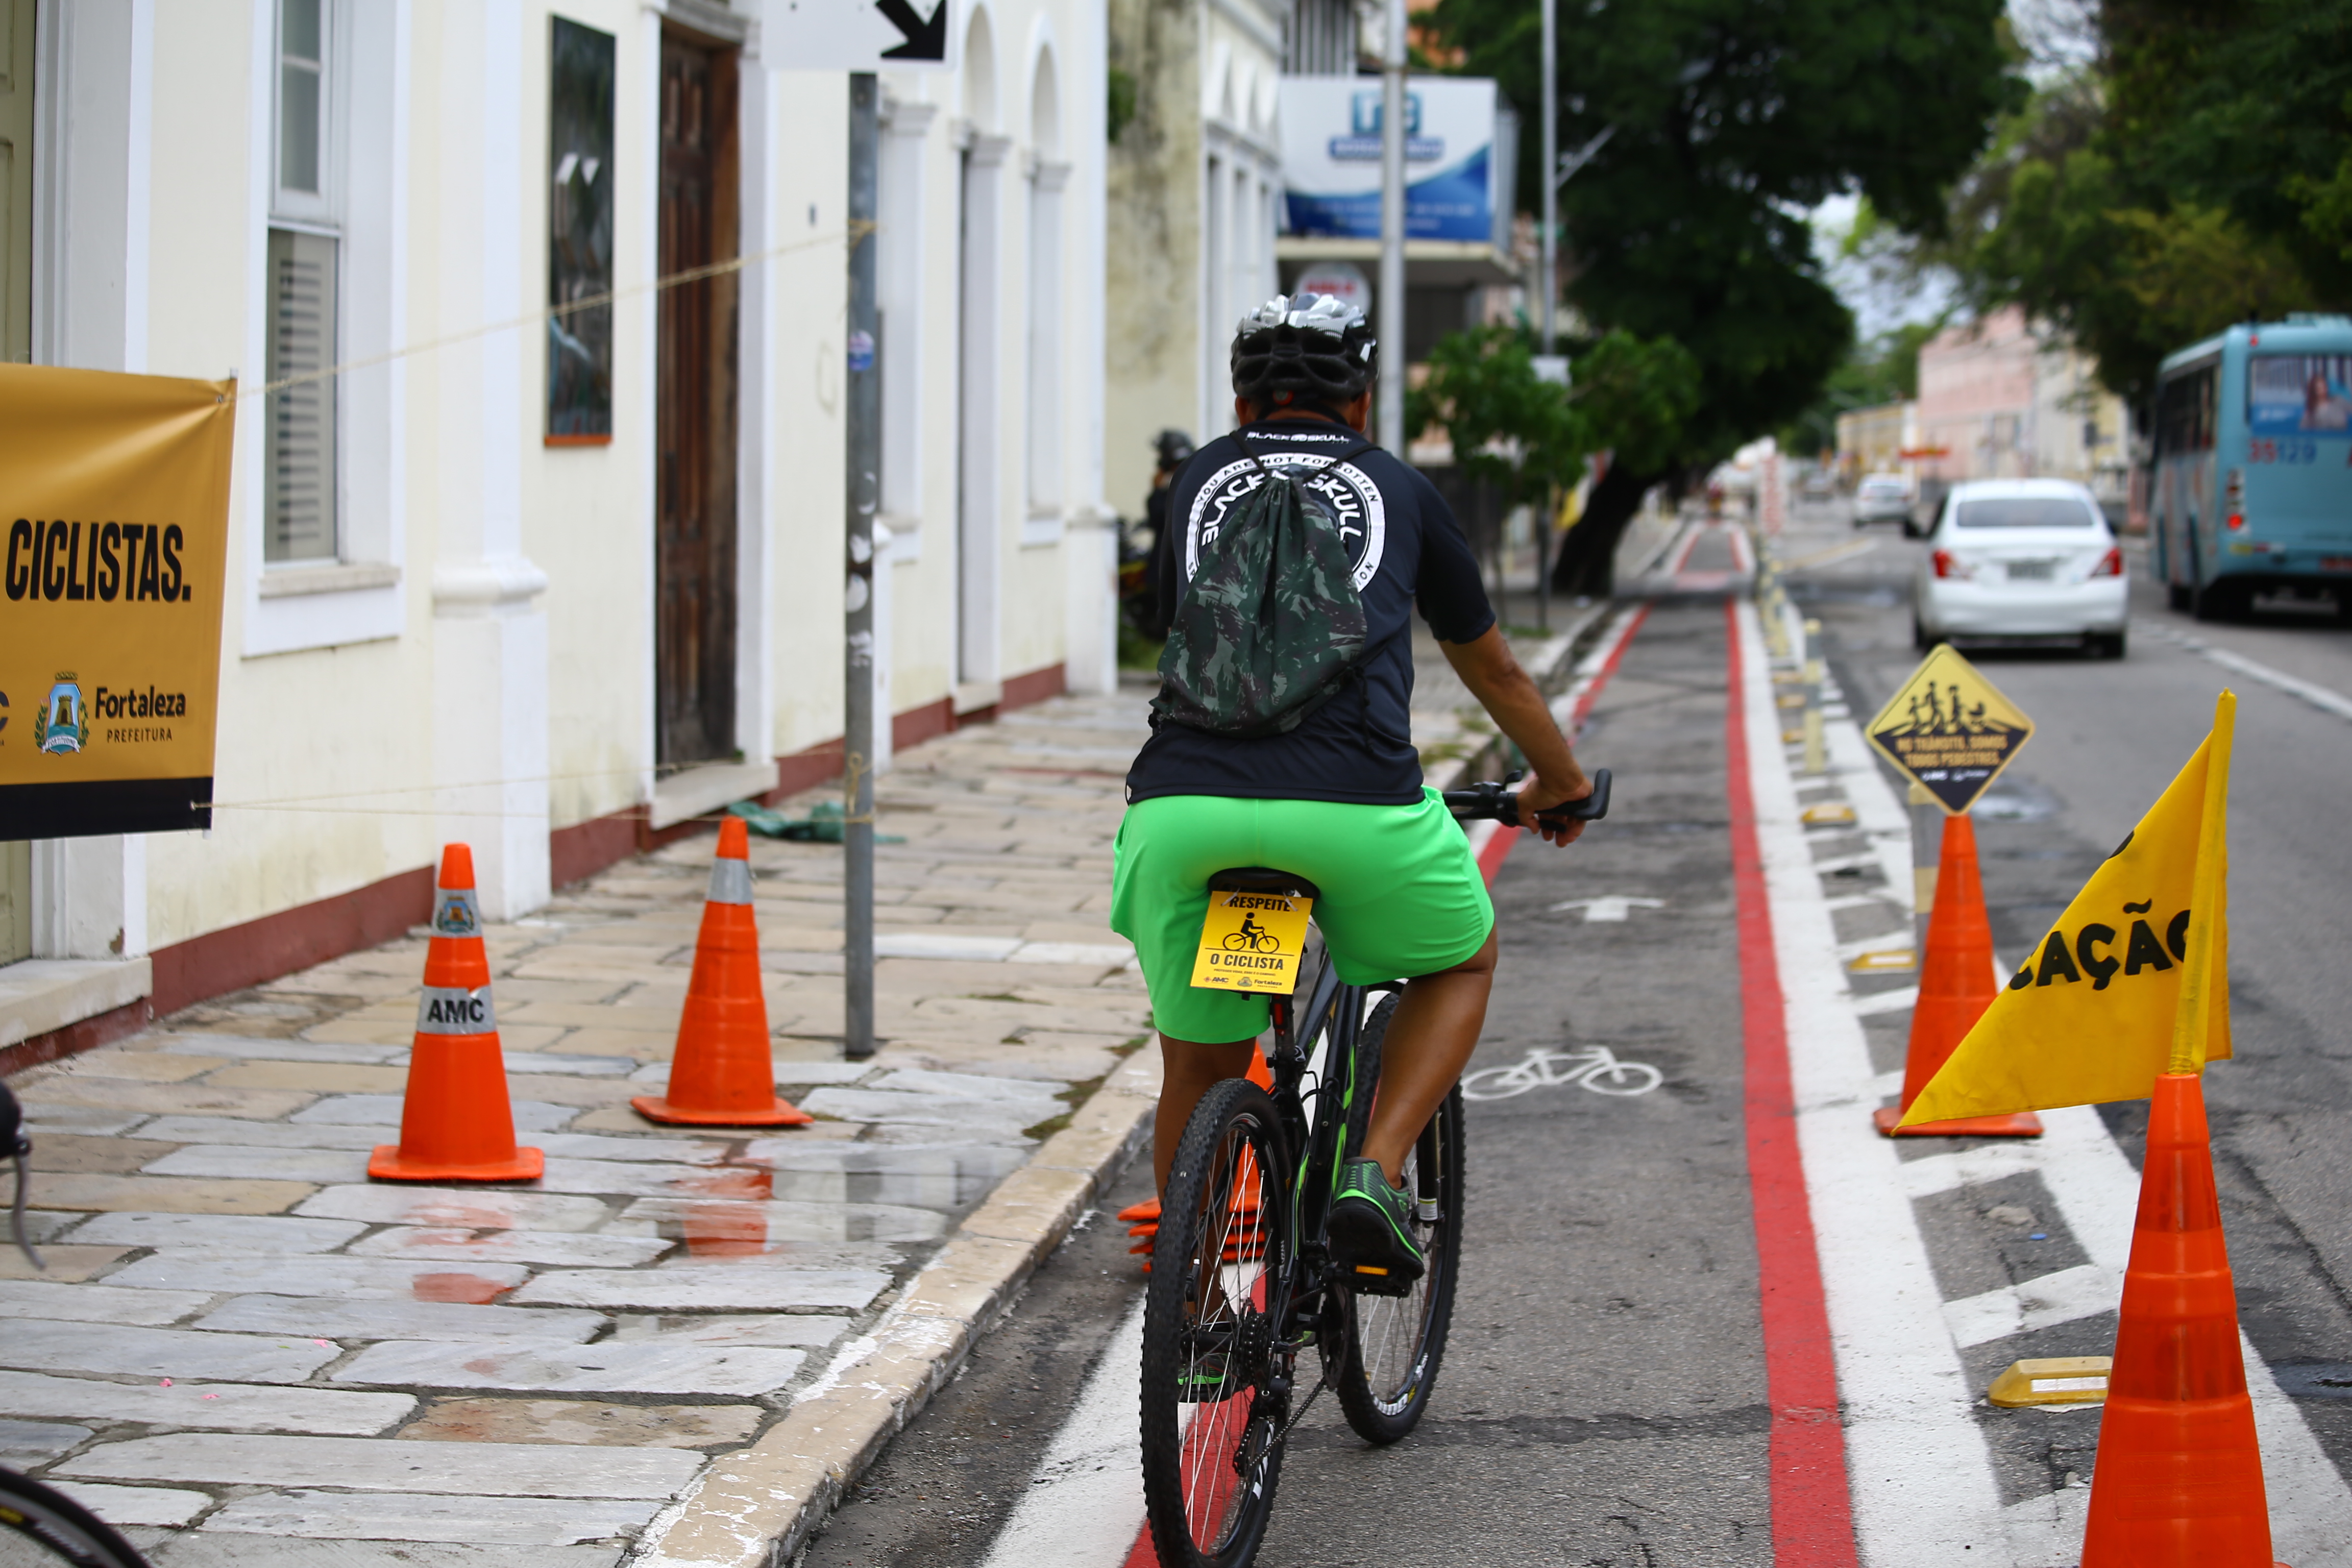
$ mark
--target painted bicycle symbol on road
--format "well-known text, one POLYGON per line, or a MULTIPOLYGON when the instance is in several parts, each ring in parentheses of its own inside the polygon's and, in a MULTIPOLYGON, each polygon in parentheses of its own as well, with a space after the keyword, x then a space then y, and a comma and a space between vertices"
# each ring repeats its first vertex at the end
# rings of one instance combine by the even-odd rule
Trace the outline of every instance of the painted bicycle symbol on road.
POLYGON ((1658 1068, 1647 1064, 1620 1060, 1607 1046, 1594 1045, 1570 1051, 1537 1048, 1517 1064, 1481 1069, 1465 1076, 1460 1084, 1465 1100, 1494 1100, 1516 1097, 1536 1088, 1574 1084, 1598 1094, 1622 1098, 1645 1094, 1660 1088, 1664 1077, 1658 1068))

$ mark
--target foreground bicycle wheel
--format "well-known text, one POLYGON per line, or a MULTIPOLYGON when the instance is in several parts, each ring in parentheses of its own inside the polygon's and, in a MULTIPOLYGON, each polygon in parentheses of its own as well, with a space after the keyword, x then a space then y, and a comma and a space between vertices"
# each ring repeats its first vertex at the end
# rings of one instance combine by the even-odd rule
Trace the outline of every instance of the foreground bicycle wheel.
POLYGON ((8 1470, 0 1469, 0 1568, 58 1568, 60 1563, 79 1568, 148 1568, 144 1560, 116 1531, 79 1504, 39 1482, 8 1470))
POLYGON ((1338 1398, 1350 1427, 1365 1440, 1384 1445, 1402 1438, 1416 1426, 1428 1406, 1449 1330, 1460 1255, 1463 1204, 1466 1177, 1463 1097, 1458 1085, 1443 1102, 1406 1158, 1400 1184, 1415 1201, 1412 1231, 1427 1265, 1423 1275, 1402 1297, 1351 1296, 1347 1349, 1337 1383, 1338 1398))
POLYGON ((1255 1556, 1270 1514, 1282 1453, 1276 1437, 1287 1410, 1287 1365, 1276 1353, 1287 1278, 1286 1153, 1274 1102, 1254 1083, 1230 1079, 1205 1094, 1189 1122, 1168 1181, 1147 1295, 1141 1385, 1142 1468, 1150 1526, 1161 1568, 1244 1568, 1255 1556))

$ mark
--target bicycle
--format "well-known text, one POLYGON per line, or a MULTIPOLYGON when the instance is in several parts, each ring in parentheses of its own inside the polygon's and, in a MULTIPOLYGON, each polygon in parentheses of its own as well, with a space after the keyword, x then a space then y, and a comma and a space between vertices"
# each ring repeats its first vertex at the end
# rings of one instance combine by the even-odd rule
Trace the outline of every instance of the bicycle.
POLYGON ((1518 1063, 1480 1069, 1465 1075, 1460 1085, 1465 1100, 1494 1100, 1516 1097, 1535 1088, 1573 1084, 1595 1093, 1616 1097, 1633 1097, 1651 1092, 1663 1084, 1663 1074, 1654 1065, 1619 1060, 1608 1047, 1595 1044, 1574 1051, 1534 1050, 1518 1063))
MULTIPOLYGON (((149 1568, 144 1559, 109 1525, 75 1500, 37 1480, 0 1466, 0 1568, 32 1568, 35 1563, 64 1563, 77 1568, 149 1568)), ((0 1081, 0 1151, 14 1158, 16 1188, 11 1212, 14 1242, 37 1270, 45 1267, 28 1239, 26 1224, 30 1142, 23 1131, 21 1108, 5 1083, 0 1081)))
MULTIPOLYGON (((1185 1127, 1163 1195, 1146 1300, 1140 1403, 1143 1477, 1150 1531, 1163 1568, 1246 1568, 1265 1534, 1286 1436, 1326 1388, 1334 1391, 1349 1425, 1367 1441, 1386 1446, 1409 1436, 1425 1414, 1445 1347, 1459 1264, 1465 1172, 1464 1095, 1457 1085, 1419 1134, 1401 1173, 1425 1269, 1400 1291, 1377 1279, 1339 1277, 1324 1229, 1345 1160, 1360 1149, 1400 982, 1359 987, 1341 983, 1326 952, 1311 942, 1292 994, 1272 996, 1271 1091, 1242 1079, 1223 1080, 1204 1095, 1185 1127), (1297 1362, 1314 1350, 1320 1374, 1303 1400, 1297 1399, 1297 1362)), ((1456 818, 1523 826, 1508 779, 1444 794, 1456 818)), ((1209 879, 1210 889, 1315 900, 1319 891, 1303 876, 1265 867, 1230 869, 1209 879)), ((1602 818, 1608 810, 1610 773, 1597 770, 1591 797, 1541 816, 1547 825, 1602 818)))

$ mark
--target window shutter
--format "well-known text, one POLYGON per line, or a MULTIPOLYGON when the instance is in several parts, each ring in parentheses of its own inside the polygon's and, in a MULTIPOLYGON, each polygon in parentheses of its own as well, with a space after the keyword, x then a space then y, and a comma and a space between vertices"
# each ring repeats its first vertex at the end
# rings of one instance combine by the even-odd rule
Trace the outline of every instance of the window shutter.
POLYGON ((336 559, 336 382, 331 374, 336 342, 336 240, 309 234, 273 230, 268 237, 268 379, 273 384, 297 377, 315 377, 270 394, 266 435, 266 559, 274 563, 336 559))

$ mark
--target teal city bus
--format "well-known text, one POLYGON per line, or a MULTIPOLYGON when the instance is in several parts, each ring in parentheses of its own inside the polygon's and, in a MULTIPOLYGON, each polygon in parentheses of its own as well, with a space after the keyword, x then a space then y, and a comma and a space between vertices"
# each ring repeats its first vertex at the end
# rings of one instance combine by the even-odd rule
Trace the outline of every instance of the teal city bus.
POLYGON ((2331 599, 2352 614, 2352 317, 2296 314, 2281 322, 2242 324, 2166 358, 2160 370, 2149 506, 2154 574, 2166 584, 2172 605, 2210 620, 2242 615, 2258 593, 2331 599))

